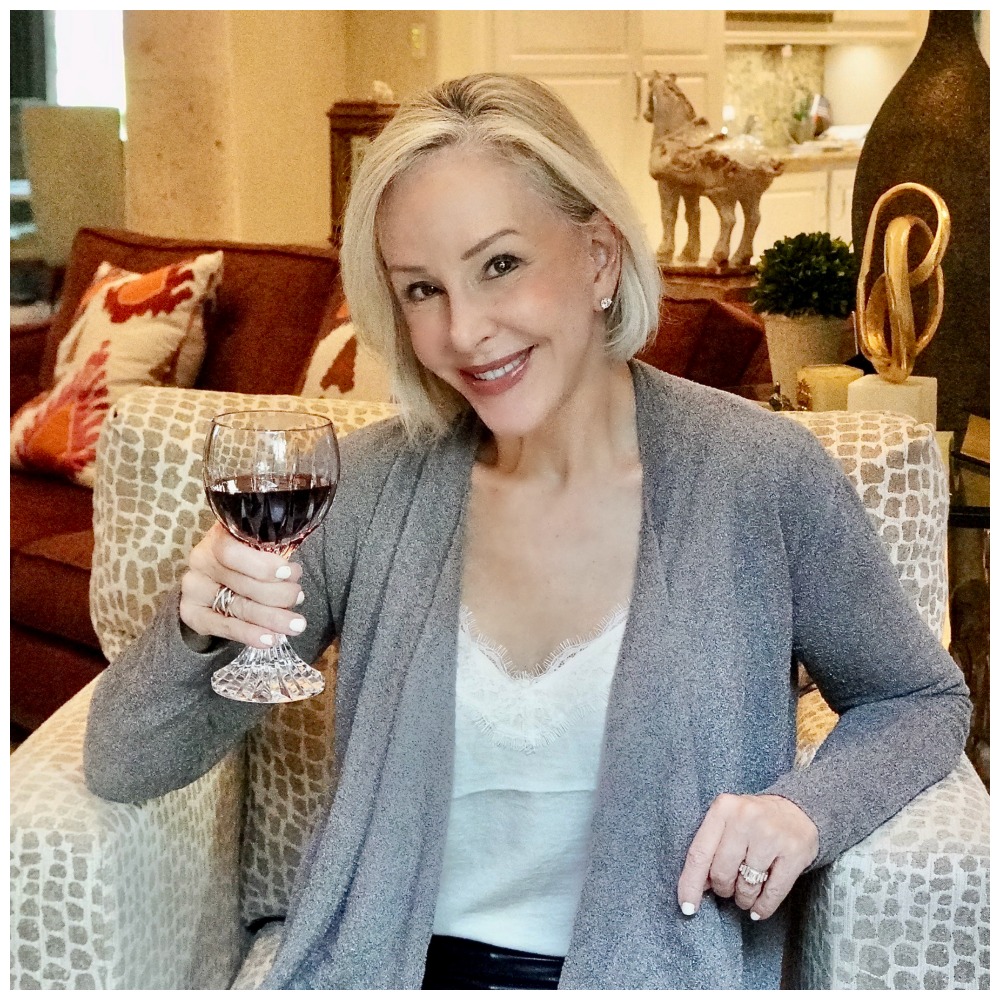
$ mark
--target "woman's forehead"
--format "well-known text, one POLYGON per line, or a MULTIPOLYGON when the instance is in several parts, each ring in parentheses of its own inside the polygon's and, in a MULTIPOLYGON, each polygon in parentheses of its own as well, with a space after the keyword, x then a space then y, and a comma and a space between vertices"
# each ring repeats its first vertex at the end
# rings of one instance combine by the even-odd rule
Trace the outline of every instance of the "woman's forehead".
POLYGON ((537 181, 524 166, 489 148, 461 146, 451 146, 427 154, 403 173, 387 188, 378 212, 377 228, 380 244, 387 235, 432 221, 452 222, 457 226, 473 217, 489 218, 530 216, 541 222, 540 215, 551 221, 570 221, 538 189, 537 181))
POLYGON ((383 204, 399 191, 417 185, 430 185, 436 183, 459 184, 463 178, 477 178, 483 175, 504 175, 522 183, 528 181, 528 171, 519 163, 497 150, 478 143, 467 142, 443 147, 425 152, 397 176, 387 188, 383 200, 383 204))

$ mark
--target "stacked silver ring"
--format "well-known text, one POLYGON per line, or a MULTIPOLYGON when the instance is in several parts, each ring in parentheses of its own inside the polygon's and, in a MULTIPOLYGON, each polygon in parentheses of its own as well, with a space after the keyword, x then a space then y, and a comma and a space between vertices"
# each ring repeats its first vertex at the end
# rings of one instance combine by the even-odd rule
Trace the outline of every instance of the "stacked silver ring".
POLYGON ((212 611, 227 617, 235 617, 231 609, 237 595, 229 588, 224 586, 220 586, 211 607, 212 611))
POLYGON ((754 886, 765 883, 768 878, 768 872, 755 869, 745 863, 741 863, 738 870, 740 874, 749 885, 754 886))

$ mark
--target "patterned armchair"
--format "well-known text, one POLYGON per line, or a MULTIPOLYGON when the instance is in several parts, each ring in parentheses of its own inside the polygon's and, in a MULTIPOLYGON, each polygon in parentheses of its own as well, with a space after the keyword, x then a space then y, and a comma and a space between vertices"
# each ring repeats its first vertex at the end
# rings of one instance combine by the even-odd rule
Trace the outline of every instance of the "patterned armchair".
MULTIPOLYGON (((321 698, 281 707, 234 752, 194 784, 144 804, 124 805, 101 801, 83 787, 81 751, 90 687, 58 711, 11 758, 11 988, 179 989, 248 987, 260 982, 278 942, 292 879, 309 830, 331 787, 332 683, 321 698)), ((968 760, 837 862, 802 881, 787 985, 803 988, 987 988, 989 984, 989 798, 968 760)), ((181 575, 185 553, 211 523, 200 486, 202 442, 212 415, 225 409, 265 406, 328 412, 341 433, 390 414, 388 405, 145 388, 123 399, 107 420, 98 455, 91 612, 106 655, 112 659, 150 619, 157 597, 181 575)), ((945 549, 948 485, 932 433, 905 417, 841 414, 794 415, 809 425, 854 480, 911 596, 933 628, 940 631, 946 608, 945 549)), ((804 767, 835 719, 816 693, 802 695, 799 730, 799 764, 804 767)), ((336 671, 335 649, 324 656, 323 670, 336 671)))

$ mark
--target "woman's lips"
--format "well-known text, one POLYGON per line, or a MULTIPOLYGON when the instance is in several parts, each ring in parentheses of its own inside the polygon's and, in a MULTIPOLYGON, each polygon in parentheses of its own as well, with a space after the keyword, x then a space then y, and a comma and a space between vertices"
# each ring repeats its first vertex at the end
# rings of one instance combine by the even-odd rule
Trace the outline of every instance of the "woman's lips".
POLYGON ((524 375, 529 357, 533 348, 528 349, 497 359, 484 365, 467 367, 460 370, 463 379, 478 395, 498 395, 512 388, 524 375))

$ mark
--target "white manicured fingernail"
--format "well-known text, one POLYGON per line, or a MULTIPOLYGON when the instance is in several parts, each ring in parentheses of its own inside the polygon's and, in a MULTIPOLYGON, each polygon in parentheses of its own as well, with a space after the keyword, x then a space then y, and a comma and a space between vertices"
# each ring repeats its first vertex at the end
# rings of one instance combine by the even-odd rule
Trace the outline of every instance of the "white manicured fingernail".
POLYGON ((300 591, 297 598, 295 602, 295 606, 299 606, 304 602, 305 598, 304 592, 300 591))
POLYGON ((302 632, 306 626, 306 621, 300 618, 298 619, 293 619, 289 624, 289 628, 296 633, 302 632))
POLYGON ((269 646, 273 645, 274 639, 273 635, 269 634, 264 634, 259 638, 260 643, 265 646, 269 646))
POLYGON ((754 911, 750 911, 750 919, 753 921, 759 921, 761 918, 760 914, 754 911))
POLYGON ((277 579, 284 580, 288 579, 292 573, 291 567, 287 566, 281 566, 276 571, 275 575, 277 579))
POLYGON ((696 905, 690 902, 686 901, 681 904, 682 913, 686 916, 693 916, 696 912, 696 905))

